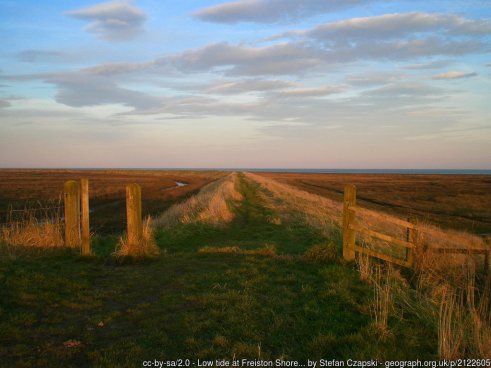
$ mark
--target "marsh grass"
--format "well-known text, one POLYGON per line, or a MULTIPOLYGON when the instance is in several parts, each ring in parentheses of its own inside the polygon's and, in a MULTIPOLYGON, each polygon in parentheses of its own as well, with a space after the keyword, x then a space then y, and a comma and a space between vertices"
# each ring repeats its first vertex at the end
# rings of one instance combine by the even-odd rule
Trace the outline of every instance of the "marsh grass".
POLYGON ((158 256, 160 253, 160 249, 156 244, 153 230, 152 225, 152 221, 151 217, 147 217, 144 221, 143 226, 142 239, 140 243, 136 244, 132 244, 128 242, 127 237, 120 237, 117 247, 114 253, 114 258, 121 260, 128 257, 135 259, 141 259, 158 256))
POLYGON ((57 210, 43 209, 41 213, 37 208, 23 210, 14 214, 13 210, 8 215, 6 223, 0 226, 0 243, 4 243, 13 246, 38 247, 42 248, 53 247, 60 247, 64 246, 63 231, 63 222, 58 205, 57 210))
POLYGON ((372 284, 374 287, 374 298, 371 305, 372 313, 375 323, 376 328, 381 332, 382 336, 385 336, 388 332, 388 323, 389 313, 391 313, 393 308, 392 281, 392 268, 390 267, 384 272, 379 265, 375 270, 372 277, 373 277, 372 284))
POLYGON ((230 207, 230 202, 242 200, 242 196, 236 189, 237 173, 232 173, 224 177, 203 187, 197 194, 180 203, 174 205, 156 219, 155 226, 167 227, 182 223, 186 224, 196 222, 209 223, 215 225, 232 222, 234 214, 230 207))

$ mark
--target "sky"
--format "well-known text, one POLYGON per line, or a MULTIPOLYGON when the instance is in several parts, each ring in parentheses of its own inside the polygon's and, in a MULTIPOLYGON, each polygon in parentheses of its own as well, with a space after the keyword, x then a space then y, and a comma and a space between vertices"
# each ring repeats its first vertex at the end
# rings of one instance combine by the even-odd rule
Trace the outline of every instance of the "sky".
POLYGON ((0 0, 0 167, 173 168, 377 168, 422 169, 491 169, 491 0, 470 0, 260 0, 212 1, 206 0, 60 1, 0 0))

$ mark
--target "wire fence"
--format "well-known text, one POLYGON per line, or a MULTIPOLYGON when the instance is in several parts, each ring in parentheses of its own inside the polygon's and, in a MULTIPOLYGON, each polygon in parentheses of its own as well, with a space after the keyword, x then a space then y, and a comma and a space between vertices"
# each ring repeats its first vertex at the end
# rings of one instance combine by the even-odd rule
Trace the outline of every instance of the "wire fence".
POLYGON ((14 209, 10 205, 7 210, 0 210, 0 227, 2 228, 8 226, 16 226, 31 222, 44 223, 49 222, 53 222, 58 219, 63 219, 64 206, 58 202, 57 204, 52 206, 28 207, 14 209))

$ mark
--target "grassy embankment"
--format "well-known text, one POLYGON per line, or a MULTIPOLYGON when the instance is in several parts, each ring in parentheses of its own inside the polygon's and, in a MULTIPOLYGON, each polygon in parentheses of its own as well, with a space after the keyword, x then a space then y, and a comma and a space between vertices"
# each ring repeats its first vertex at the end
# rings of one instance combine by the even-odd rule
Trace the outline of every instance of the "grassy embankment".
POLYGON ((175 358, 222 358, 243 357, 270 359, 281 357, 295 359, 337 358, 368 359, 433 359, 437 357, 437 332, 431 323, 422 323, 416 314, 410 312, 389 315, 387 329, 382 332, 372 318, 377 305, 373 288, 361 279, 354 266, 340 262, 340 239, 338 230, 325 232, 318 230, 304 217, 282 203, 282 199, 250 178, 240 175, 234 184, 238 194, 223 197, 232 216, 224 216, 225 221, 215 224, 198 215, 204 211, 198 209, 192 219, 156 230, 156 241, 161 250, 160 256, 146 261, 120 264, 113 261, 111 255, 118 240, 112 237, 94 238, 95 257, 85 259, 66 249, 44 249, 36 254, 30 249, 2 246, 0 261, 0 362, 9 366, 137 366, 144 360, 175 358), (338 252, 333 258, 332 248, 338 252))

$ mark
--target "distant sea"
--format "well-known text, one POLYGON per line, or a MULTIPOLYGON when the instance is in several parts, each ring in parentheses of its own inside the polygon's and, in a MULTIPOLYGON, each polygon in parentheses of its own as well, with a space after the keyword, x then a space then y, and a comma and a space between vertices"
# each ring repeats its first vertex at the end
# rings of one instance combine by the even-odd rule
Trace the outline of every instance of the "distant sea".
POLYGON ((458 175, 491 175, 491 170, 467 169, 281 169, 272 168, 268 169, 242 169, 242 171, 271 172, 281 172, 304 173, 337 173, 344 174, 342 173, 351 174, 435 174, 458 175))
MULTIPOLYGON (((346 174, 430 174, 453 175, 491 175, 491 170, 481 169, 347 169, 321 169, 311 168, 307 169, 297 168, 214 168, 147 168, 143 167, 113 168, 109 167, 105 168, 75 167, 68 167, 64 168, 37 168, 40 169, 53 169, 76 170, 146 170, 187 171, 236 171, 289 173, 323 173, 346 174)), ((2 168, 9 170, 17 168, 2 168)), ((32 169, 30 168, 19 168, 22 169, 32 169)))
POLYGON ((348 174, 431 174, 454 175, 491 175, 491 170, 475 169, 305 169, 295 168, 291 169, 283 168, 147 168, 144 170, 178 170, 201 171, 215 170, 222 171, 238 171, 261 172, 292 173, 325 173, 348 174))

